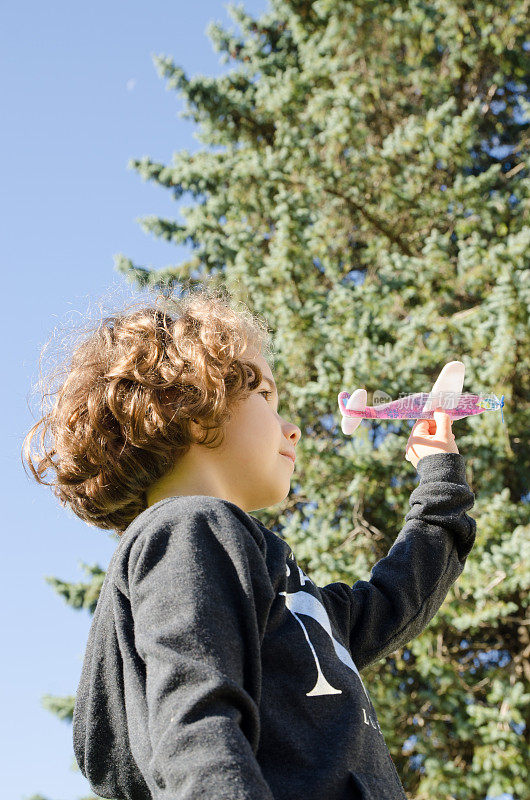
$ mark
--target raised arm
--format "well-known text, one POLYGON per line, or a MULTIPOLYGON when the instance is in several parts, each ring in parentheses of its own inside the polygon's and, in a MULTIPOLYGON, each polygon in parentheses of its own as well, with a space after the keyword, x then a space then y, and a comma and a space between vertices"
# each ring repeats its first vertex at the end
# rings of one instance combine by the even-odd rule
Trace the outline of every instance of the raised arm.
POLYGON ((403 646, 421 633, 440 608, 451 586, 462 572, 476 536, 476 521, 465 513, 473 506, 474 496, 466 482, 464 457, 457 453, 436 453, 420 459, 417 468, 421 481, 411 494, 404 526, 386 556, 377 562, 368 581, 359 580, 352 586, 339 581, 320 588, 323 596, 337 620, 343 620, 352 658, 359 671, 403 646))

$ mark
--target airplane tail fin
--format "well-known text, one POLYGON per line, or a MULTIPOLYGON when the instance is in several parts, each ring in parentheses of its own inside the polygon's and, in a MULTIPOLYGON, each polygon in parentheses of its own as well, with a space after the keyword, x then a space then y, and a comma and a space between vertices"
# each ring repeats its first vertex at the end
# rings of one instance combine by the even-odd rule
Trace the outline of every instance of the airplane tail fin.
MULTIPOLYGON (((353 409, 361 411, 365 409, 367 404, 367 393, 365 389, 356 389, 349 397, 345 407, 348 409, 353 409)), ((341 428, 343 433, 350 436, 359 426, 362 420, 362 418, 347 417, 343 415, 342 418, 341 428)), ((339 402, 339 407, 342 415, 342 409, 339 402)))

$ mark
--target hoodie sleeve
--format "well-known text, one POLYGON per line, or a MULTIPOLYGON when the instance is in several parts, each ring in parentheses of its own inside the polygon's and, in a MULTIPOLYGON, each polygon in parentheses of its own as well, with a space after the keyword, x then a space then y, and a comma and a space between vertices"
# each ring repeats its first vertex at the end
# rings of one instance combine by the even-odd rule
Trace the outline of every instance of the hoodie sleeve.
POLYGON ((474 495, 466 482, 464 457, 455 453, 437 453, 423 457, 416 465, 421 481, 411 493, 404 526, 386 556, 377 562, 368 581, 359 580, 351 587, 339 581, 321 588, 323 599, 339 625, 343 624, 353 660, 359 670, 399 649, 422 632, 439 609, 452 585, 462 572, 476 536, 476 521, 465 513, 474 504, 474 495))
POLYGON ((272 590, 261 548, 238 514, 220 499, 203 497, 187 505, 165 504, 155 511, 139 539, 129 563, 129 583, 136 647, 145 664, 148 727, 152 750, 150 784, 161 789, 153 798, 171 797, 175 800, 198 800, 204 796, 227 800, 274 800, 255 756, 260 735, 261 647, 263 619, 267 619, 259 610, 272 590))

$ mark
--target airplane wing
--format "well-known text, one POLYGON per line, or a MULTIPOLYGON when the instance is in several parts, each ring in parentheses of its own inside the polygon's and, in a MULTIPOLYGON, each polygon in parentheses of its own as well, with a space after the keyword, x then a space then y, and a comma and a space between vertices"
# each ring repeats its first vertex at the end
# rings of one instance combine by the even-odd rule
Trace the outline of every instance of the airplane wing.
POLYGON ((428 398, 423 409, 425 411, 434 411, 438 406, 447 409, 452 409, 457 407, 459 402, 463 387, 465 372, 465 366, 463 362, 459 361, 453 361, 447 363, 442 369, 432 388, 428 398), (435 396, 443 392, 443 403, 440 402, 440 398, 435 396))

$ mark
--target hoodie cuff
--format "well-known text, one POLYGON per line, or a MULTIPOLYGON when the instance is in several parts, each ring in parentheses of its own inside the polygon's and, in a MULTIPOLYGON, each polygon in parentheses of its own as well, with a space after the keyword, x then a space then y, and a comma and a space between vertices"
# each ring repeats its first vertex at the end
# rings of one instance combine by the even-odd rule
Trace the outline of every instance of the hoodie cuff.
POLYGON ((459 453, 435 453, 423 457, 418 461, 416 469, 420 477, 420 485, 433 481, 447 480, 453 483, 467 484, 466 476, 465 461, 464 457, 459 453))

